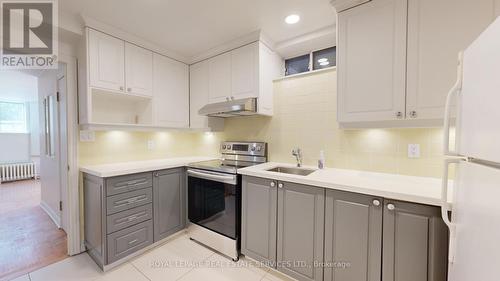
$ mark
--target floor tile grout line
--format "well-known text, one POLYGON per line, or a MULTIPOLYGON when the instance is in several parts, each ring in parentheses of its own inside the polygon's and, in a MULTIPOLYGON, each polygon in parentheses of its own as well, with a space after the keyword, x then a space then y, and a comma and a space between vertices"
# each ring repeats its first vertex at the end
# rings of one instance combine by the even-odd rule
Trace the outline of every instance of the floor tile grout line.
POLYGON ((137 267, 131 262, 133 261, 128 262, 128 263, 142 274, 147 280, 151 281, 151 279, 143 272, 137 267))

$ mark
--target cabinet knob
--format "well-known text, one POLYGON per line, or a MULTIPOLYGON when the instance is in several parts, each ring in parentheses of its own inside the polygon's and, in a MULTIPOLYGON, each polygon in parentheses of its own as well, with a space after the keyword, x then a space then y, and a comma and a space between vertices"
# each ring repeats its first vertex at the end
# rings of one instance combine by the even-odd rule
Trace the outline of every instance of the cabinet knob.
POLYGON ((278 186, 278 188, 283 188, 283 184, 281 183, 279 183, 278 186))
POLYGON ((410 111, 410 113, 409 114, 411 118, 416 118, 417 116, 417 112, 415 111, 410 111))
POLYGON ((120 91, 123 91, 125 89, 123 88, 125 87, 121 86, 119 87, 120 91))
POLYGON ((229 101, 231 99, 228 97, 226 97, 226 101, 229 101))
POLYGON ((130 92, 133 90, 131 88, 127 88, 127 91, 130 92))
POLYGON ((397 111, 399 112, 396 112, 396 116, 398 119, 402 119, 403 116, 401 111, 397 111))
POLYGON ((393 204, 388 204, 387 207, 387 209, 392 211, 395 210, 395 205, 393 204))
POLYGON ((155 172, 154 175, 155 177, 159 177, 159 173, 157 172, 155 172))
POLYGON ((378 200, 376 199, 372 201, 373 205, 376 206, 380 206, 381 202, 378 200))
POLYGON ((234 100, 235 99, 234 96, 231 96, 231 100, 234 100))
POLYGON ((275 185, 276 185, 274 181, 273 180, 270 184, 271 187, 275 187, 275 185))

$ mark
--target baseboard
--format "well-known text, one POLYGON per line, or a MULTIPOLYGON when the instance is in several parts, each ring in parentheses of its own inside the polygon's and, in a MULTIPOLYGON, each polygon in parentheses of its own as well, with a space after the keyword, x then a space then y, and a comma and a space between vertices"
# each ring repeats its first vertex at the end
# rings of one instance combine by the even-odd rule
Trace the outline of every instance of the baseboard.
POLYGON ((61 219, 60 214, 59 214, 55 212, 50 208, 48 204, 47 204, 43 201, 40 202, 40 207, 44 210, 56 225, 59 228, 61 228, 61 219))

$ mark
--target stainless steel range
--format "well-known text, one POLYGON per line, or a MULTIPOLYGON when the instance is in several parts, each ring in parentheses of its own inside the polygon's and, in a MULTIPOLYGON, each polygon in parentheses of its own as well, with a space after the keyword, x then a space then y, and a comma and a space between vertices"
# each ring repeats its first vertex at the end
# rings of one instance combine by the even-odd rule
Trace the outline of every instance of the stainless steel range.
POLYGON ((236 169, 267 162, 267 144, 262 142, 222 142, 220 149, 222 155, 220 160, 198 162, 188 165, 188 217, 189 221, 188 232, 190 238, 208 246, 230 257, 234 260, 238 260, 240 245, 241 213, 241 177, 237 173, 236 169))

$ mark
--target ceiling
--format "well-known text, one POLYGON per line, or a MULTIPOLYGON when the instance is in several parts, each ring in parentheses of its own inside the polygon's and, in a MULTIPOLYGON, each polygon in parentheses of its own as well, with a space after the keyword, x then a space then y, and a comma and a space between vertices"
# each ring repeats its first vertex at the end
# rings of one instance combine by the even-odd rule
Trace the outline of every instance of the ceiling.
POLYGON ((77 17, 81 14, 115 27, 142 38, 185 57, 193 57, 213 48, 260 29, 273 41, 279 44, 335 24, 335 14, 329 0, 177 0, 144 0, 140 1, 128 0, 63 0, 59 2, 60 13, 70 17, 77 17), (284 21, 284 17, 293 13, 300 15, 301 21, 294 25, 287 25, 284 21))

